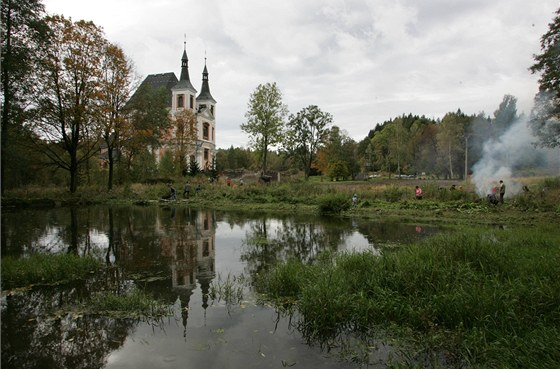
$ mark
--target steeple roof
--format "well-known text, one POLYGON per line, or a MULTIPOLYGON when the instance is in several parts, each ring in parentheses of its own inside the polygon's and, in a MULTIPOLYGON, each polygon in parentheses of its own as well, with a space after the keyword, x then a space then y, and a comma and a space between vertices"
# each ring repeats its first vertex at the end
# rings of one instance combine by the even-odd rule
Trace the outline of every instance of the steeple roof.
POLYGON ((204 69, 202 75, 203 75, 202 82, 201 92, 197 98, 198 101, 210 101, 214 103, 216 103, 216 101, 212 96, 210 92, 208 76, 208 72, 206 64, 206 60, 205 63, 204 69))
POLYGON ((197 91, 193 86, 190 80, 188 68, 188 58, 186 50, 186 41, 185 43, 183 55, 181 61, 181 73, 179 81, 174 87, 174 89, 189 89, 195 92, 196 93, 197 91))

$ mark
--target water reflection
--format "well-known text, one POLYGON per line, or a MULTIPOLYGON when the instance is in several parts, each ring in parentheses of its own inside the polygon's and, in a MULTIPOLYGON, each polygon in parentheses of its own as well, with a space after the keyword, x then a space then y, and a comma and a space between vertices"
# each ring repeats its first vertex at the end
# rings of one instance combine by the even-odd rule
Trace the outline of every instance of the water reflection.
POLYGON ((362 220, 260 215, 169 207, 99 207, 15 211, 2 214, 2 255, 24 256, 39 252, 71 253, 96 256, 108 266, 103 274, 77 285, 42 288, 11 293, 2 297, 2 368, 117 368, 182 367, 181 363, 187 361, 202 366, 230 367, 232 355, 246 368, 249 361, 259 368, 278 367, 281 362, 305 363, 309 366, 344 367, 313 348, 303 345, 301 338, 288 330, 286 321, 279 322, 273 310, 251 304, 253 298, 250 284, 244 287, 244 303, 235 309, 226 309, 225 302, 212 300, 211 289, 227 277, 245 275, 249 278, 278 262, 294 257, 311 263, 322 251, 365 250, 377 251, 377 247, 388 242, 401 242, 430 232, 426 226, 420 234, 414 226, 377 224, 362 220), (98 290, 108 290, 120 295, 134 287, 140 288, 172 307, 175 316, 163 321, 120 319, 83 315, 74 306, 88 302, 98 290), (285 325, 283 332, 274 328, 285 325))

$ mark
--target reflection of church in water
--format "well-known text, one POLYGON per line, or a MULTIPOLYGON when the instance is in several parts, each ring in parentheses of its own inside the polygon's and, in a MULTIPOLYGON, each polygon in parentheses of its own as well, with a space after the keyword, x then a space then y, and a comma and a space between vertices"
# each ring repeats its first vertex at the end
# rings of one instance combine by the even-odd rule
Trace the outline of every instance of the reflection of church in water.
POLYGON ((210 284, 215 276, 215 220, 211 211, 198 211, 190 209, 183 209, 185 217, 178 215, 175 220, 175 229, 171 232, 167 232, 161 239, 162 256, 168 258, 171 272, 171 281, 173 290, 178 294, 181 304, 183 323, 185 327, 188 316, 188 307, 190 298, 198 283, 200 287, 202 296, 202 306, 205 311, 208 306, 208 296, 210 284))

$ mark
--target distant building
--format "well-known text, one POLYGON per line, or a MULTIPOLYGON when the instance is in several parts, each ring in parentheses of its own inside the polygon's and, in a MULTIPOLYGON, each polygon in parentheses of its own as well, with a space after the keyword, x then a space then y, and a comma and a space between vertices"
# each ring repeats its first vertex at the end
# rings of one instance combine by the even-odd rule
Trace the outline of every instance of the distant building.
MULTIPOLYGON (((142 89, 145 85, 149 85, 153 90, 164 88, 168 95, 168 107, 170 115, 170 119, 174 120, 177 115, 185 109, 189 109, 195 114, 197 122, 196 133, 196 140, 188 144, 186 163, 196 160, 200 169, 205 170, 213 169, 212 167, 216 149, 215 129, 216 101, 210 93, 208 74, 206 62, 202 74, 202 84, 199 95, 189 79, 188 60, 185 43, 184 51, 181 60, 181 72, 179 80, 173 72, 147 75, 138 90, 142 89)), ((158 163, 166 151, 177 149, 175 132, 171 130, 163 135, 162 145, 155 153, 158 163)))

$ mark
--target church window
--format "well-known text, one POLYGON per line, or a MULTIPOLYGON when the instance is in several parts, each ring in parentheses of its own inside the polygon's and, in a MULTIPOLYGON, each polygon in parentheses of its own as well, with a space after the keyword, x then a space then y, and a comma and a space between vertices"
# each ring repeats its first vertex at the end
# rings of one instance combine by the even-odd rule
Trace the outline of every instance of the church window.
POLYGON ((205 122, 203 125, 203 139, 208 140, 209 138, 209 124, 205 122))
POLYGON ((180 108, 184 108, 184 95, 178 95, 177 100, 177 107, 180 108))
POLYGON ((190 95, 190 109, 194 109, 194 99, 193 95, 190 95))
POLYGON ((204 149, 204 160, 208 160, 209 156, 209 151, 208 149, 204 149))

